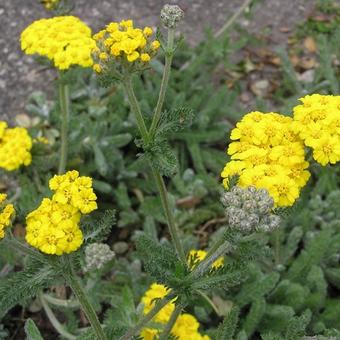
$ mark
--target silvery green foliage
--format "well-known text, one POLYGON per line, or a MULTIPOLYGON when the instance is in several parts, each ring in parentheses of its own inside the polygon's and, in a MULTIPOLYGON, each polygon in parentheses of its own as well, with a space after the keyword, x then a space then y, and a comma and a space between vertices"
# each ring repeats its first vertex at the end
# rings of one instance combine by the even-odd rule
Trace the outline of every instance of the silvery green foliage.
POLYGON ((85 262, 84 271, 87 272, 94 270, 101 269, 106 263, 110 261, 114 258, 115 254, 110 248, 107 244, 99 243, 93 243, 85 247, 85 262))
POLYGON ((162 8, 160 17, 164 26, 168 28, 175 28, 180 21, 181 21, 184 16, 184 12, 183 11, 179 6, 175 5, 166 5, 162 8))
POLYGON ((226 214, 228 221, 230 227, 241 231, 244 233, 250 233, 254 231, 263 231, 265 232, 274 230, 280 225, 280 217, 272 213, 274 202, 265 189, 257 189, 251 186, 246 188, 242 188, 235 186, 230 191, 223 193, 221 200, 226 209, 226 214))

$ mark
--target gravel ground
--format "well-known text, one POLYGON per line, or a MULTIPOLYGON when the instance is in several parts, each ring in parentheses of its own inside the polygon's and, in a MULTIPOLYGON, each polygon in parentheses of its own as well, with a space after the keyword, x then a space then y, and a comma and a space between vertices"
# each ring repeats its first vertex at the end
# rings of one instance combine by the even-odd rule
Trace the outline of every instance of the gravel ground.
MULTIPOLYGON (((20 33, 28 24, 37 19, 48 16, 37 0, 0 0, 0 29, 2 33, 0 39, 0 116, 9 120, 15 115, 24 112, 24 105, 29 94, 34 90, 47 90, 54 76, 53 72, 44 70, 36 63, 32 57, 24 56, 20 50, 19 39, 20 33)), ((178 4, 185 12, 185 21, 181 27, 187 40, 192 44, 199 42, 204 35, 205 28, 209 26, 216 30, 222 26, 228 19, 242 4, 244 0, 181 0, 177 1, 149 0, 76 0, 75 14, 88 23, 94 31, 111 21, 127 18, 133 18, 138 24, 154 26, 159 24, 158 14, 165 3, 178 4)), ((294 28, 297 23, 304 20, 315 4, 315 0, 259 0, 254 8, 251 19, 240 19, 241 24, 252 32, 256 33, 270 30, 271 45, 286 44, 287 34, 283 32, 282 27, 294 28)))

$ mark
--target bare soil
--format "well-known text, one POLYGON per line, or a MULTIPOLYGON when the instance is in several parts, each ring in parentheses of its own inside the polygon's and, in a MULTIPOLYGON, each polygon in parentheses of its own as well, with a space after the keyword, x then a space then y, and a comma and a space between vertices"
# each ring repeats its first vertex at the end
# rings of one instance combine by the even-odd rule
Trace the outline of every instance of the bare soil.
MULTIPOLYGON (((38 0, 0 0, 0 7, 0 117, 10 120, 16 115, 24 112, 25 103, 30 93, 35 90, 46 90, 55 76, 52 71, 47 71, 37 64, 32 57, 24 56, 20 49, 20 33, 30 23, 35 20, 49 15, 40 4, 38 0)), ((189 44, 197 44, 204 36, 204 31, 208 26, 217 31, 242 4, 244 0, 167 0, 76 0, 75 14, 85 21, 96 31, 108 22, 132 17, 139 25, 159 26, 159 11, 165 3, 178 4, 185 12, 186 19, 182 25, 182 30, 189 44)), ((285 45, 288 36, 287 29, 292 29, 300 22, 304 21, 314 6, 317 0, 257 0, 249 18, 241 17, 239 23, 253 33, 264 33, 270 36, 270 45, 285 45)))

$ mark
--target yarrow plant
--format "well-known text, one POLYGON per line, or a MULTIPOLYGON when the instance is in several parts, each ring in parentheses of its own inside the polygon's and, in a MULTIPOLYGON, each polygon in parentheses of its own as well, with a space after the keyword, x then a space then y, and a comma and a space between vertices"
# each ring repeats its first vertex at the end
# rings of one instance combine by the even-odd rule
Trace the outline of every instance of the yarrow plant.
POLYGON ((21 127, 9 128, 6 122, 0 120, 0 167, 8 171, 12 171, 18 169, 21 165, 27 166, 30 164, 32 159, 30 151, 32 147, 32 140, 28 133, 26 129, 21 127))
MULTIPOLYGON (((254 300, 249 312, 252 317, 242 324, 247 331, 239 334, 237 338, 245 339, 259 322, 253 315, 266 313, 264 295, 257 294, 262 289, 274 296, 278 293, 274 288, 279 276, 280 252, 276 247, 277 265, 270 280, 262 280, 262 272, 254 269, 253 264, 265 252, 269 252, 267 242, 273 237, 278 244, 280 220, 279 208, 292 206, 296 202, 311 176, 307 159, 312 163, 308 148, 312 148, 314 159, 323 166, 340 161, 339 96, 310 95, 301 99, 302 105, 295 106, 293 118, 274 112, 265 113, 256 111, 246 114, 231 132, 227 153, 231 159, 222 170, 221 203, 216 199, 221 218, 218 223, 223 225, 206 244, 184 240, 173 198, 168 192, 165 177, 172 177, 177 169, 177 159, 171 148, 169 133, 176 133, 190 125, 192 118, 192 111, 185 108, 164 111, 163 107, 174 54, 178 46, 175 32, 183 17, 183 11, 177 6, 165 5, 161 12, 161 21, 167 32, 167 39, 163 39, 159 32, 156 39, 152 27, 137 28, 131 19, 110 23, 93 36, 90 28, 75 16, 59 16, 34 22, 24 30, 21 36, 21 48, 27 54, 46 57, 58 72, 59 104, 56 108, 61 121, 58 173, 48 180, 50 196, 36 178, 40 204, 26 215, 26 243, 16 239, 9 228, 15 215, 14 206, 6 201, 7 196, 0 193, 0 240, 5 246, 27 255, 28 259, 22 272, 16 273, 0 284, 0 317, 15 305, 36 295, 52 325, 62 337, 73 340, 78 336, 90 339, 111 340, 127 340, 139 337, 146 340, 167 339, 194 340, 233 339, 237 322, 237 303, 242 307, 254 300), (151 187, 156 186, 163 211, 159 219, 167 224, 171 240, 158 240, 154 233, 146 231, 151 223, 147 218, 142 232, 140 227, 134 235, 137 256, 129 282, 133 287, 141 276, 145 288, 138 287, 137 299, 125 286, 120 297, 127 306, 120 306, 111 295, 113 285, 121 285, 121 276, 129 276, 112 263, 119 251, 104 243, 115 220, 99 212, 89 215, 98 208, 96 195, 93 188, 101 187, 107 196, 116 200, 123 206, 129 206, 129 215, 134 216, 133 205, 128 204, 129 190, 122 185, 115 189, 95 178, 80 175, 77 170, 65 171, 76 166, 68 160, 68 124, 70 119, 69 74, 75 67, 91 68, 103 85, 124 90, 138 130, 135 141, 140 163, 146 176, 153 176, 151 187), (165 60, 157 101, 153 110, 139 101, 135 93, 133 78, 152 67, 152 62, 161 48, 164 52, 165 60), (91 326, 74 334, 69 334, 70 325, 61 325, 48 304, 65 308, 82 308, 91 326), (242 282, 254 279, 261 278, 261 284, 245 294, 238 294, 229 301, 219 301, 215 295, 220 287, 233 295, 242 282), (225 321, 216 329, 204 330, 204 323, 209 317, 204 309, 194 308, 197 301, 204 303, 218 316, 226 316, 225 321), (53 295, 48 287, 61 283, 62 297, 53 295), (106 285, 101 285, 99 276, 108 274, 113 279, 106 285), (96 300, 100 294, 104 296, 105 306, 99 316, 100 305, 96 300), (69 293, 64 284, 70 287, 78 301, 66 297, 69 293), (142 272, 139 256, 148 275, 142 272), (141 302, 135 309, 135 301, 141 302)), ((9 129, 5 122, 0 122, 0 167, 10 171, 31 163, 32 140, 24 128, 9 129)), ((136 189, 136 197, 145 205, 152 204, 136 189)), ((98 146, 97 164, 103 163, 104 155, 98 146)), ((59 1, 46 1, 47 9, 54 9, 59 1)), ((264 260, 267 272, 273 268, 272 263, 264 260)), ((85 137, 84 144, 92 144, 95 140, 85 137)), ((180 178, 176 175, 176 187, 181 187, 180 178)), ((272 315, 280 315, 282 305, 272 315)), ((27 323, 26 332, 32 331, 31 324, 27 323)), ((114 144, 110 138, 106 140, 107 145, 114 144)))

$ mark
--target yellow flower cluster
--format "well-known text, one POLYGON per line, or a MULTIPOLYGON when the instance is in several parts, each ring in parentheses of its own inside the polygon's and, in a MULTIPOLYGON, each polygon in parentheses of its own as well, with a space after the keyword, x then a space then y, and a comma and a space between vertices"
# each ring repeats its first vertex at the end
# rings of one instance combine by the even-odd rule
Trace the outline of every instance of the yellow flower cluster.
POLYGON ((1 210, 0 215, 0 239, 2 239, 5 235, 5 231, 4 229, 10 225, 12 216, 14 215, 15 209, 14 211, 14 206, 11 204, 4 205, 4 202, 8 196, 5 194, 0 193, 0 206, 1 210))
POLYGON ((69 68, 73 65, 79 65, 83 67, 90 67, 93 63, 91 56, 91 52, 95 46, 95 42, 91 37, 91 29, 83 22, 79 18, 72 16, 61 16, 53 18, 43 19, 35 21, 24 30, 21 35, 21 49, 27 54, 37 54, 46 57, 54 62, 55 67, 61 70, 65 70, 69 68))
POLYGON ((291 206, 299 196, 301 188, 305 185, 311 175, 306 169, 310 163, 305 161, 305 155, 303 142, 294 128, 293 119, 276 113, 271 113, 251 112, 243 117, 242 119, 231 132, 231 138, 234 142, 230 143, 227 151, 232 160, 226 165, 221 174, 224 179, 223 184, 227 188, 229 184, 228 179, 230 176, 239 175, 238 185, 242 187, 254 186, 257 188, 265 188, 273 198, 276 206, 291 206))
POLYGON ((22 165, 28 166, 31 162, 31 155, 30 151, 32 147, 32 140, 28 133, 26 129, 21 127, 9 128, 8 127, 6 122, 0 121, 0 168, 3 168, 8 171, 12 171, 18 169, 22 165))
POLYGON ((47 10, 51 10, 55 8, 58 4, 60 0, 41 0, 41 2, 45 7, 47 10))
POLYGON ((340 96, 312 94, 300 99, 303 105, 299 105, 294 108, 294 125, 297 131, 298 131, 306 146, 313 148, 313 158, 323 166, 330 164, 334 164, 340 160, 340 96))
POLYGON ((96 62, 93 66, 93 68, 97 73, 101 73, 103 69, 110 61, 117 61, 123 63, 127 60, 129 63, 138 62, 145 63, 149 62, 156 53, 160 46, 159 41, 155 40, 151 41, 151 37, 154 31, 149 27, 144 27, 144 29, 134 28, 132 20, 124 20, 119 23, 113 22, 107 25, 106 28, 100 31, 92 37, 97 41, 97 47, 94 51, 93 55, 96 62))
MULTIPOLYGON (((211 338, 206 335, 201 335, 198 330, 200 325, 196 318, 192 315, 187 313, 182 313, 178 318, 173 327, 171 333, 176 339, 183 340, 208 340, 211 338)), ((155 305, 155 299, 164 298, 170 291, 163 285, 154 283, 141 299, 144 306, 144 314, 150 312, 155 305)), ((165 325, 169 320, 175 308, 174 300, 172 300, 154 317, 152 321, 161 325, 165 325)), ((141 337, 145 340, 156 340, 161 331, 160 329, 150 328, 144 328, 141 333, 141 337)))
MULTIPOLYGON (((189 253, 189 255, 188 264, 192 264, 194 262, 193 268, 194 267, 201 261, 204 260, 207 255, 207 252, 203 250, 191 250, 189 253)), ((213 270, 214 269, 218 269, 218 268, 223 266, 224 264, 224 259, 223 257, 219 257, 212 265, 213 270)))
POLYGON ((51 199, 45 197, 40 206, 26 217, 26 241, 32 246, 47 254, 54 254, 59 255, 72 252, 78 249, 83 242, 83 235, 79 226, 79 222, 82 214, 87 214, 96 209, 97 209, 96 196, 92 188, 92 180, 90 177, 80 176, 77 171, 70 171, 63 175, 55 175, 49 182, 49 188, 55 192, 51 199))

